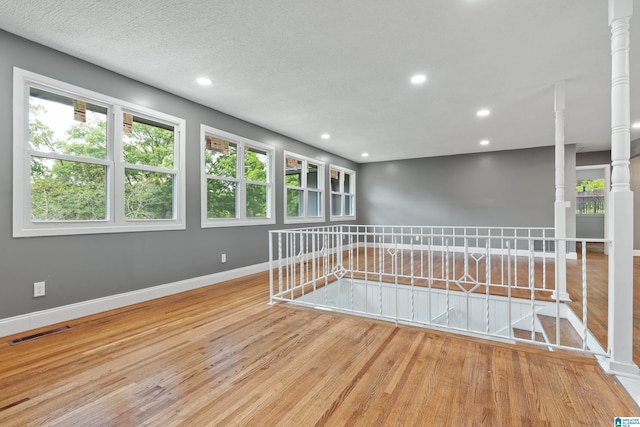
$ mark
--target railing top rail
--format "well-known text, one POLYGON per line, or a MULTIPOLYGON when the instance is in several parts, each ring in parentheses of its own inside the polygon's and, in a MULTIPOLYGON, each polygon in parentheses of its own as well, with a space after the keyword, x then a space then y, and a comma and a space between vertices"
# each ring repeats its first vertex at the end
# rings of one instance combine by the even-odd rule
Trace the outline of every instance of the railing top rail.
POLYGON ((543 230, 553 231, 555 227, 534 227, 512 226, 482 226, 460 225, 425 225, 421 226, 417 225, 396 225, 362 224, 358 225, 354 224, 333 224, 329 225, 308 227, 299 227, 286 229, 270 230, 270 232, 277 232, 311 230, 324 230, 332 228, 346 228, 350 229, 357 228, 365 228, 408 229, 448 229, 501 230, 515 230, 519 231, 524 230, 538 231, 543 230))
MULTIPOLYGON (((611 239, 605 239, 578 237, 566 237, 562 238, 553 236, 534 234, 529 235, 517 234, 501 235, 503 234, 466 234, 451 232, 443 232, 437 233, 420 231, 408 233, 404 230, 397 231, 391 230, 376 230, 370 231, 342 229, 338 226, 328 226, 326 227, 320 227, 300 228, 276 230, 270 230, 269 234, 294 234, 323 235, 328 233, 337 234, 345 236, 350 235, 367 237, 372 236, 404 236, 438 238, 457 238, 503 240, 512 240, 525 241, 529 240, 542 241, 588 242, 595 243, 610 243, 611 239)), ((489 229, 499 231, 502 229, 489 229)), ((519 230, 527 230, 524 227, 519 230)))

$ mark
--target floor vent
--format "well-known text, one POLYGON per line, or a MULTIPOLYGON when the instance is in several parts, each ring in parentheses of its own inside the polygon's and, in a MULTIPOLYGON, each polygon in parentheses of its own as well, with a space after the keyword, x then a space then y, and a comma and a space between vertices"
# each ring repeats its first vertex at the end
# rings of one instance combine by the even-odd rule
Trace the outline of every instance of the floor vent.
POLYGON ((14 339, 8 342, 10 345, 14 345, 42 337, 62 332, 71 329, 70 325, 54 329, 45 331, 31 335, 26 336, 14 339))

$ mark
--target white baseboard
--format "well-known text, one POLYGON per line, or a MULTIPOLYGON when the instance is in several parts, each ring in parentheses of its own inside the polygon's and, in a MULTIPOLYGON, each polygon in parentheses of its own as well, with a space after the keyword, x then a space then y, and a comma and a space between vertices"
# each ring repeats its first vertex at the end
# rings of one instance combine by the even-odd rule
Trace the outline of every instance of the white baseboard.
POLYGON ((124 293, 62 306, 8 318, 0 319, 0 337, 11 335, 41 327, 54 324, 138 303, 182 292, 207 286, 247 275, 269 270, 269 262, 265 263, 258 264, 212 274, 160 285, 124 293))
POLYGON ((635 257, 640 256, 640 250, 633 250, 633 256, 635 257))

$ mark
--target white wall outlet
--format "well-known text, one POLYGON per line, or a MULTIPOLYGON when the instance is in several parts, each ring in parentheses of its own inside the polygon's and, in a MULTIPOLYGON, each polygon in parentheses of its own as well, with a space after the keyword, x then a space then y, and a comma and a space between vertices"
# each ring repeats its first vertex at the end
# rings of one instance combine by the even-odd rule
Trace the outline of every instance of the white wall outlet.
POLYGON ((221 263, 226 263, 227 259, 226 258, 226 254, 222 253, 224 254, 221 254, 221 263))
POLYGON ((45 282, 43 281, 41 282, 35 282, 34 285, 34 297, 38 297, 45 296, 45 282))

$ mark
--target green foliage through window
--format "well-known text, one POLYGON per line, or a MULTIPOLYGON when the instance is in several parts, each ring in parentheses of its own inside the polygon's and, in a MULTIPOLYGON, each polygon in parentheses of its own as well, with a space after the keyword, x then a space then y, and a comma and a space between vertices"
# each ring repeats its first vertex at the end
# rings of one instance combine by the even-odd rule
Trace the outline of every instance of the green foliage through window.
POLYGON ((205 135, 204 157, 204 171, 206 182, 206 211, 207 219, 236 219, 240 220, 263 219, 270 217, 271 184, 269 175, 270 161, 270 154, 265 150, 251 146, 242 142, 233 142, 217 136, 205 135))
MULTIPOLYGON (((32 88, 29 100, 29 140, 31 148, 41 154, 31 158, 31 216, 33 221, 79 221, 108 219, 108 184, 109 166, 104 162, 107 158, 107 120, 106 108, 87 103, 85 122, 74 119, 73 100, 64 96, 32 88)), ((140 220, 174 218, 174 174, 130 168, 125 168, 125 218, 140 220)), ((123 156, 126 163, 162 169, 172 169, 174 160, 174 131, 172 127, 148 121, 142 122, 134 120, 131 133, 123 135, 123 156)))
POLYGON ((605 213, 605 179, 590 179, 588 180, 579 180, 576 184, 576 213, 580 215, 600 215, 605 213))

